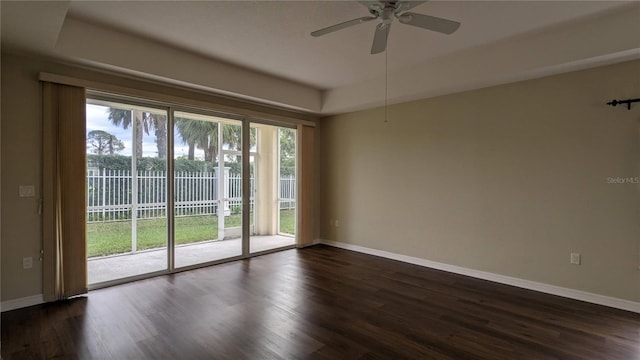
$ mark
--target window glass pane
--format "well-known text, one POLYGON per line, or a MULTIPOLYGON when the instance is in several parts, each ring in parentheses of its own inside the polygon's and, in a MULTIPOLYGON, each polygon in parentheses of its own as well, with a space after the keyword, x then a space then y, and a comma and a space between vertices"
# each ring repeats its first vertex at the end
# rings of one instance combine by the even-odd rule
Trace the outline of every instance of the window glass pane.
POLYGON ((251 148, 250 168, 252 177, 252 221, 250 243, 250 249, 252 253, 288 246, 295 244, 296 193, 295 176, 295 130, 262 124, 251 124, 252 141, 251 148))
POLYGON ((279 233, 284 234, 295 235, 296 201, 296 130, 288 128, 279 128, 279 181, 279 233))
POLYGON ((241 229, 242 221, 242 196, 241 155, 227 153, 241 148, 242 122, 216 117, 183 112, 175 112, 174 144, 175 214, 175 264, 176 268, 194 265, 242 255, 241 229), (220 135, 224 141, 219 142, 220 135))
POLYGON ((166 171, 167 137, 167 115, 165 110, 88 99, 86 107, 87 183, 87 248, 89 285, 160 271, 167 269, 166 171))

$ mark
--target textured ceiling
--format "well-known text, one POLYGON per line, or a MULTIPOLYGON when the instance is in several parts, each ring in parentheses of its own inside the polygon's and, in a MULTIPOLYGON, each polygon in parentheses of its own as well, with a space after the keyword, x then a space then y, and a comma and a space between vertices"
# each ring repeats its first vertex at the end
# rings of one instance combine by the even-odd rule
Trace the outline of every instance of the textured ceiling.
POLYGON ((611 63, 640 58, 640 1, 550 1, 429 1, 414 8, 414 12, 452 19, 463 23, 453 35, 445 35, 393 22, 386 54, 369 55, 376 20, 316 38, 309 36, 312 31, 369 14, 367 8, 354 1, 1 1, 2 51, 22 51, 173 84, 317 114, 339 113, 527 79, 611 63))
MULTIPOLYGON (((365 7, 355 1, 262 1, 158 2, 151 5, 147 2, 71 2, 68 15, 111 26, 207 56, 324 89, 335 88, 374 77, 384 69, 384 54, 369 55, 376 20, 317 38, 309 36, 310 31, 369 14, 365 7)), ((468 48, 479 46, 560 23, 570 21, 618 6, 617 2, 579 1, 431 1, 418 6, 411 11, 462 21, 462 27, 453 35, 445 35, 393 22, 390 34, 388 60, 391 71, 468 48)))

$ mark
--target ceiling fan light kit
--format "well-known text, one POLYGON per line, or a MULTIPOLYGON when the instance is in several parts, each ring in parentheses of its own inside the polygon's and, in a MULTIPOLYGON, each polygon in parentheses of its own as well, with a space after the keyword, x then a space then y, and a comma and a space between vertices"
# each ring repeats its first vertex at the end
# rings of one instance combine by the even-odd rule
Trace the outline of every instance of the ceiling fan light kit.
POLYGON ((328 34, 342 29, 374 20, 379 19, 382 21, 376 26, 373 42, 371 49, 371 54, 376 54, 386 51, 387 43, 390 27, 395 17, 399 23, 413 26, 445 34, 453 34, 460 26, 459 22, 442 18, 417 13, 405 12, 427 1, 359 1, 362 5, 366 6, 372 16, 362 17, 334 25, 312 32, 311 35, 316 37, 328 34))

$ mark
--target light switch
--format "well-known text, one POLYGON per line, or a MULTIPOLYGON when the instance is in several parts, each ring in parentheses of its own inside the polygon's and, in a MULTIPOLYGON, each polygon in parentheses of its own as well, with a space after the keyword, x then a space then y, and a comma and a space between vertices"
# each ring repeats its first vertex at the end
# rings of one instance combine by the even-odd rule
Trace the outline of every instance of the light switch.
POLYGON ((570 263, 576 265, 580 265, 581 263, 581 257, 580 253, 571 253, 570 259, 570 263))
POLYGON ((22 197, 35 197, 35 187, 32 185, 22 185, 20 186, 19 187, 19 196, 22 197))

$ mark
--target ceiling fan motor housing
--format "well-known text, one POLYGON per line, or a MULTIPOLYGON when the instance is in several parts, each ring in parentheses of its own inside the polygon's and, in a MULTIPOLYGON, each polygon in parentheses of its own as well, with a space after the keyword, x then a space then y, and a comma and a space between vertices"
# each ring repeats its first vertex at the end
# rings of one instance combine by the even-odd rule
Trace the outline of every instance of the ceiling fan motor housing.
POLYGON ((397 13, 402 10, 399 2, 395 1, 386 1, 383 3, 375 3, 369 5, 369 12, 373 15, 381 18, 384 20, 391 17, 394 13, 397 13))

